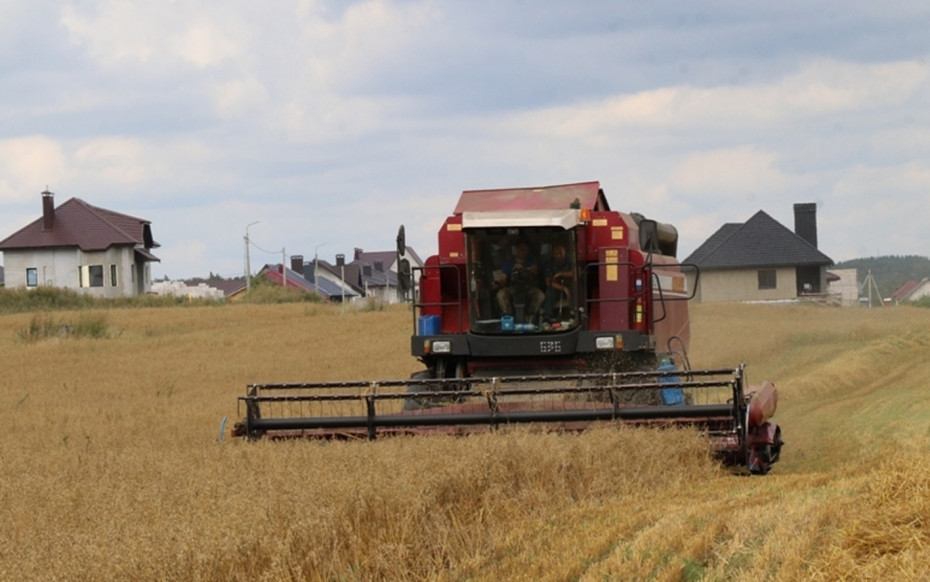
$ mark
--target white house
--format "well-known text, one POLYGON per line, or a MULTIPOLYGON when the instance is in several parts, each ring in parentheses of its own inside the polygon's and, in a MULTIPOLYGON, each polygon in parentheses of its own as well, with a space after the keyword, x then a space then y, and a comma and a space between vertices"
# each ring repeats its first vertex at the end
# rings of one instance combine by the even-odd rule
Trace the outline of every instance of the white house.
MULTIPOLYGON (((682 263, 696 265, 701 269, 695 299, 704 302, 729 301, 773 301, 796 300, 802 296, 822 295, 827 292, 827 269, 834 261, 817 249, 816 206, 812 203, 794 204, 795 218, 795 233, 761 210, 744 223, 726 223, 690 255, 682 263)), ((695 276, 689 276, 689 288, 695 284, 695 276)))
POLYGON ((77 198, 72 198, 55 208, 53 193, 46 191, 42 193, 42 216, 0 242, 0 250, 4 255, 5 285, 9 288, 33 288, 45 285, 73 289, 79 292, 101 297, 133 296, 149 292, 151 287, 150 262, 159 260, 149 250, 160 246, 153 240, 149 221, 93 206, 77 198))

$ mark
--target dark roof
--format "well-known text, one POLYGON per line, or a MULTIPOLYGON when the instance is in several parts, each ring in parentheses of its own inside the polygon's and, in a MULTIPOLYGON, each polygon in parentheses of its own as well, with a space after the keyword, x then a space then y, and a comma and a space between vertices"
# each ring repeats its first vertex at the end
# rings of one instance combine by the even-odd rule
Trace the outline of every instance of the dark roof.
MULTIPOLYGON (((0 242, 0 250, 60 247, 77 247, 84 251, 95 251, 104 250, 114 245, 142 245, 145 249, 161 246, 151 238, 150 222, 139 218, 93 206, 78 198, 71 198, 54 209, 54 225, 48 229, 43 228, 45 220, 41 217, 0 242)), ((146 260, 158 260, 154 256, 146 253, 146 260)))
MULTIPOLYGON (((314 291, 313 285, 300 274, 289 268, 285 268, 286 282, 285 286, 300 289, 309 293, 314 291)), ((266 264, 259 272, 257 276, 262 276, 276 283, 281 283, 281 264, 266 264)))
POLYGON ((761 210, 743 224, 733 223, 725 224, 682 262, 695 264, 704 269, 726 269, 801 266, 825 266, 834 264, 832 260, 808 242, 761 210))
POLYGON ((381 262, 383 270, 387 270, 397 259, 396 251, 384 251, 366 252, 356 249, 355 262, 356 262, 366 265, 373 265, 377 262, 381 262))
MULTIPOLYGON (((360 249, 355 249, 355 262, 372 265, 376 262, 381 262, 385 271, 397 260, 396 250, 384 251, 364 251, 360 249)), ((405 256, 413 263, 417 265, 422 265, 423 263, 420 257, 412 247, 406 245, 405 250, 405 256)))
MULTIPOLYGON (((314 283, 314 262, 305 263, 303 276, 309 283, 312 289, 315 286, 317 293, 327 298, 341 297, 342 293, 342 287, 338 284, 321 275, 314 283)), ((345 293, 347 297, 352 297, 360 295, 348 281, 346 285, 348 288, 345 293)), ((326 261, 318 261, 321 272, 325 269, 333 274, 333 269, 327 268, 326 261)), ((335 273, 338 277, 340 273, 335 273)))
MULTIPOLYGON (((343 293, 342 287, 322 277, 314 284, 311 271, 309 279, 306 271, 302 274, 288 267, 285 270, 287 279, 286 286, 300 289, 309 292, 315 292, 327 298, 334 298, 343 296, 350 297, 355 297, 361 294, 353 291, 353 287, 347 284, 348 289, 343 293)), ((281 264, 265 265, 259 273, 260 276, 264 276, 276 283, 281 283, 281 264)), ((322 269, 324 261, 319 261, 322 269)))
POLYGON ((369 265, 362 265, 360 271, 360 286, 364 288, 377 287, 397 287, 397 278, 396 273, 389 271, 379 271, 369 265))
MULTIPOLYGON (((244 278, 235 278, 237 279, 221 280, 209 280, 204 282, 208 286, 222 291, 225 297, 229 297, 245 289, 246 287, 246 283, 244 278)), ((189 285, 194 285, 197 283, 188 282, 189 285)))
MULTIPOLYGON (((315 285, 317 293, 327 298, 341 296, 342 292, 342 287, 335 283, 324 277, 320 277, 316 282, 311 281, 311 285, 315 285)), ((353 296, 357 295, 354 291, 349 290, 345 293, 349 296, 353 296)))
POLYGON ((357 273, 358 285, 363 288, 372 287, 397 287, 397 274, 388 269, 397 259, 396 251, 386 251, 366 252, 356 249, 355 260, 346 267, 356 267, 357 273))
MULTIPOLYGON (((354 263, 346 263, 341 266, 332 264, 320 258, 317 262, 321 273, 326 272, 332 275, 334 279, 340 279, 353 293, 346 291, 347 296, 354 294, 360 296, 364 295, 364 290, 355 283, 360 277, 359 265, 354 263)), ((304 264, 304 277, 309 280, 313 280, 313 266, 314 262, 309 262, 304 264)), ((320 291, 323 291, 326 278, 321 276, 319 281, 320 285, 320 291)), ((342 295, 342 286, 336 285, 337 290, 336 295, 342 295)))

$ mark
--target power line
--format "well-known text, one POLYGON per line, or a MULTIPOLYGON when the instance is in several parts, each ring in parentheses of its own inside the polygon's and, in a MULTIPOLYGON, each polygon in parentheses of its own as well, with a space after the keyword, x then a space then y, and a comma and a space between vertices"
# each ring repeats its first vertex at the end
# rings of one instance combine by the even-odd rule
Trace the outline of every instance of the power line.
MULTIPOLYGON (((251 239, 249 241, 250 245, 262 252, 269 254, 280 255, 282 251, 280 250, 275 250, 273 251, 265 249, 258 245, 251 239)), ((287 255, 288 259, 293 255, 287 255)))

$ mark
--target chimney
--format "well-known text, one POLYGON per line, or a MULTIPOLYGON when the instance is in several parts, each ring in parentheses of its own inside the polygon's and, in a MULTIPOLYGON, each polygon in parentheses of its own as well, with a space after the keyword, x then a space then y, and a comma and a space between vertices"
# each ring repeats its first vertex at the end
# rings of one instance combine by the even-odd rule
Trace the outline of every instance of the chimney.
POLYGON ((354 248, 354 260, 356 261, 360 260, 361 256, 363 252, 362 248, 355 247, 357 248, 354 248))
POLYGON ((816 211, 816 203, 794 203, 795 227, 795 233, 816 248, 818 247, 817 234, 816 211))
POLYGON ((303 255, 293 255, 291 258, 291 269, 300 275, 304 275, 304 266, 303 255))
POLYGON ((54 194, 47 190, 42 192, 43 212, 43 230, 50 230, 54 227, 55 221, 54 194))
POLYGON ((341 267, 345 265, 345 255, 343 254, 338 254, 335 256, 336 260, 336 265, 337 267, 341 267))

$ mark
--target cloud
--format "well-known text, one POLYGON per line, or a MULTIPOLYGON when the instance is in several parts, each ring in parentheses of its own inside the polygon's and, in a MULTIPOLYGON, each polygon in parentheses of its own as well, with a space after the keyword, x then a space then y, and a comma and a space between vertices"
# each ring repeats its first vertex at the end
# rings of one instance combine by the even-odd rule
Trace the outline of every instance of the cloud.
POLYGON ((784 123, 833 114, 894 107, 905 101, 927 82, 928 65, 916 62, 902 62, 874 65, 823 61, 813 64, 783 78, 747 86, 726 85, 710 88, 679 86, 613 96, 593 102, 573 104, 517 114, 511 120, 511 131, 548 136, 573 137, 597 135, 606 138, 612 133, 625 130, 659 131, 680 133, 685 131, 708 130, 717 132, 742 133, 775 127, 784 123))
POLYGON ((267 106, 270 97, 266 88, 258 79, 251 77, 240 77, 229 81, 218 83, 215 88, 213 98, 217 115, 225 119, 235 119, 245 115, 254 115, 267 106))
POLYGON ((805 67, 797 73, 787 77, 778 86, 780 95, 788 110, 803 116, 820 115, 840 112, 882 109, 895 107, 907 101, 921 86, 925 85, 928 77, 928 67, 926 63, 909 61, 874 64, 846 63, 830 61, 821 61, 805 67))
POLYGON ((145 144, 139 140, 120 137, 102 137, 82 144, 74 153, 72 161, 75 167, 80 168, 83 175, 92 174, 96 176, 96 180, 105 182, 114 187, 125 188, 136 186, 152 178, 152 173, 158 171, 158 167, 152 165, 146 151, 145 144))
POLYGON ((103 0, 79 7, 72 4, 63 8, 61 20, 73 44, 83 49, 91 60, 107 68, 131 69, 140 66, 157 68, 180 62, 200 68, 214 66, 241 56, 243 29, 235 11, 210 11, 206 6, 180 2, 129 3, 103 0))
POLYGON ((678 192, 693 193, 722 202, 727 199, 741 198, 750 193, 778 191, 784 189, 790 181, 790 177, 776 168, 777 156, 770 152, 765 152, 751 146, 743 146, 736 148, 698 152, 684 156, 670 172, 668 180, 672 189, 678 192))
POLYGON ((53 186, 64 181, 67 167, 65 155, 59 142, 45 136, 29 136, 0 141, 0 203, 12 203, 30 201, 38 199, 38 194, 48 186, 53 186))
POLYGON ((79 195, 91 203, 151 219, 164 262, 154 267, 173 276, 241 272, 242 229, 253 220, 263 220, 253 231, 267 246, 307 255, 324 240, 327 256, 354 248, 391 248, 398 224, 406 223, 409 241, 424 255, 435 250, 437 230, 462 190, 601 180, 613 208, 639 212, 678 226, 685 254, 725 222, 744 221, 760 208, 790 224, 792 201, 822 203, 822 239, 829 255, 853 252, 868 231, 890 232, 888 250, 927 246, 915 219, 927 203, 930 136, 925 109, 930 96, 930 52, 922 4, 785 6, 635 5, 597 0, 575 6, 543 0, 534 4, 421 0, 322 0, 134 3, 91 0, 65 3, 7 3, 0 26, 0 200, 9 233, 38 211, 36 196, 47 185, 60 196, 79 195), (872 205, 883 197, 901 201, 886 211, 872 205))

